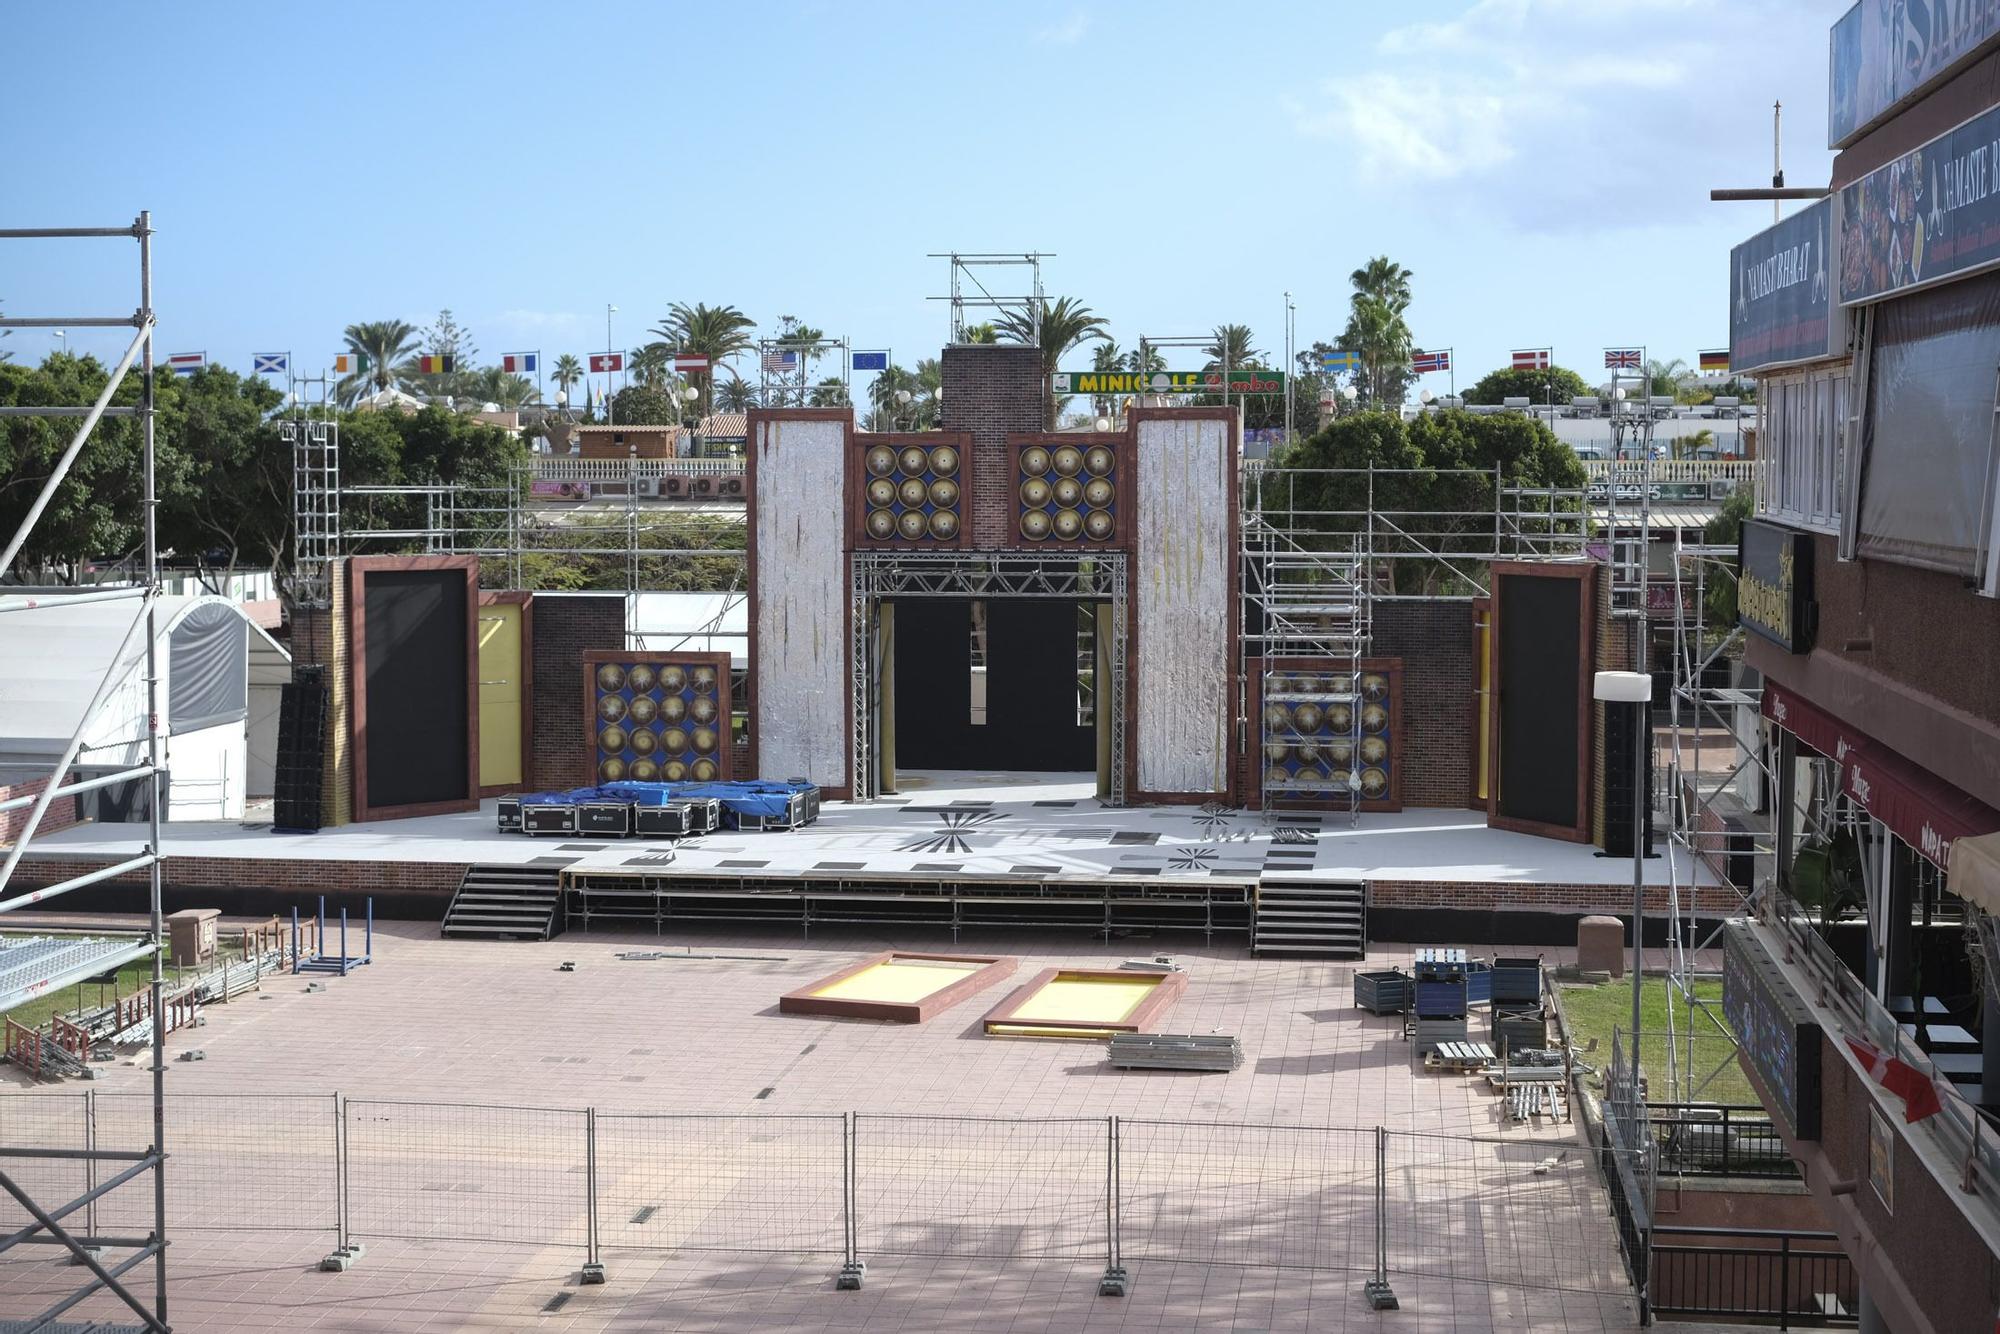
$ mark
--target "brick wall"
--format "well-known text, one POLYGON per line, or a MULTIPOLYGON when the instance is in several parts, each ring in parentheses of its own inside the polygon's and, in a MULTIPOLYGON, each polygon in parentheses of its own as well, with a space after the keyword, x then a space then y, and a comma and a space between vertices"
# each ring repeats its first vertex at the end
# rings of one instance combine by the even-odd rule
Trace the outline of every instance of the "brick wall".
POLYGON ((1477 744, 1474 709, 1476 681, 1475 644, 1470 603, 1379 602, 1373 610, 1372 656, 1403 659, 1400 708, 1401 796, 1405 807, 1465 808, 1470 801, 1477 744))
MULTIPOLYGON (((76 796, 54 798, 35 832, 38 838, 78 823, 76 796)), ((28 806, 0 813, 0 846, 10 846, 28 823, 33 807, 28 806)), ((0 786, 0 803, 20 798, 37 797, 48 785, 48 777, 42 777, 0 786)))
POLYGON ((612 594, 542 595, 534 598, 532 658, 534 734, 528 748, 528 783, 539 791, 581 786, 593 781, 583 717, 582 654, 594 650, 623 650, 626 646, 624 596, 612 594))
POLYGON ((945 430, 970 432, 973 442, 974 476, 970 508, 972 545, 985 549, 1014 545, 1014 470, 1004 443, 1007 433, 1044 430, 1046 391, 1039 349, 1016 345, 949 345, 942 353, 942 384, 944 391, 940 424, 945 430))
MULTIPOLYGON (((1536 882, 1485 882, 1370 880, 1369 900, 1372 907, 1408 909, 1445 909, 1491 911, 1533 911, 1549 913, 1605 913, 1629 918, 1632 902, 1631 882, 1604 884, 1559 884, 1536 882)), ((1647 915, 1668 915, 1672 910, 1670 886, 1650 884, 1644 892, 1647 915)), ((1629 868, 1630 862, 1614 863, 1629 868)))
MULTIPOLYGON (((229 912, 288 914, 295 906, 304 917, 314 914, 323 895, 331 918, 344 906, 349 909, 353 951, 359 952, 363 903, 372 896, 377 918, 440 920, 469 865, 443 862, 167 857, 162 866, 164 907, 170 912, 182 907, 219 907, 229 912)), ((143 868, 66 894, 53 902, 77 911, 131 911, 143 906, 150 875, 143 868)), ((59 858, 24 859, 11 883, 22 890, 42 887, 113 864, 117 859, 59 858)))

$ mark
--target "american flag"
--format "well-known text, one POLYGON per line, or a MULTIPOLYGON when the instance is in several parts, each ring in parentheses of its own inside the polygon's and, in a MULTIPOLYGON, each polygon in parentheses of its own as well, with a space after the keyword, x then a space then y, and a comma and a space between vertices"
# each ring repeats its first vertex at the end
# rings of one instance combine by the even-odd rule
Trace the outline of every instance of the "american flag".
POLYGON ((1641 349, 1632 348, 1606 349, 1604 364, 1607 369, 1631 369, 1636 370, 1641 368, 1641 349))
POLYGON ((778 373, 798 370, 800 354, 795 350, 770 349, 763 352, 761 362, 763 371, 770 373, 778 373))
POLYGON ((1421 374, 1450 371, 1451 367, 1450 350, 1440 351, 1418 351, 1413 354, 1412 365, 1414 373, 1421 374))
POLYGON ((1551 364, 1551 348, 1516 350, 1512 351, 1512 369, 1548 369, 1551 364))

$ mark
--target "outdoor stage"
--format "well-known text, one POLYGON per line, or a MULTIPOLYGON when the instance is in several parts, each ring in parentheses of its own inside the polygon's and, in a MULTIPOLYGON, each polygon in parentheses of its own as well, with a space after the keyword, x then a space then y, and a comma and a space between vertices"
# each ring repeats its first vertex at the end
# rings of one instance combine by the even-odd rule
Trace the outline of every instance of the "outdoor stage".
MULTIPOLYGON (((242 891, 268 892, 273 907, 316 893, 374 893, 385 915, 440 916, 469 865, 541 866, 597 887, 643 885, 686 894, 948 897, 968 892, 988 902, 1015 890, 1050 901, 1095 893, 1244 909, 1261 883, 1366 883, 1377 937, 1404 913, 1561 915, 1630 909, 1630 864, 1580 844, 1491 829, 1477 811, 1425 810, 1329 817, 1182 806, 1107 808, 1095 800, 1090 775, 994 775, 904 774, 904 792, 869 803, 827 802, 817 823, 794 832, 715 834, 673 842, 502 834, 489 801, 477 812, 335 826, 310 835, 274 834, 268 826, 230 822, 169 823, 163 837, 168 882, 181 891, 206 890, 234 911, 255 906, 242 891), (1278 841, 1284 826, 1300 831, 1300 841, 1278 841)), ((136 827, 86 824, 38 840, 22 870, 40 884, 130 855, 136 827)), ((1683 886, 1717 884, 1707 870, 1670 849, 1645 864, 1650 911, 1664 913, 1675 868, 1683 886)), ((1716 913, 1736 898, 1725 888, 1714 893, 1716 913)), ((1240 925, 1226 912, 1216 928, 1240 925)))

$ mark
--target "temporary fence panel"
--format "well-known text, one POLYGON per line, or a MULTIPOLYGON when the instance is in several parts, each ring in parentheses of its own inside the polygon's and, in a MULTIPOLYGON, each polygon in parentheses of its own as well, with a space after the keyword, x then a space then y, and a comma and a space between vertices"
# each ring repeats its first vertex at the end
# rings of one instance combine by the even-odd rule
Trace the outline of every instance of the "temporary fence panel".
POLYGON ((1123 1259, 1366 1272, 1374 1267, 1376 1186, 1374 1130, 1169 1122, 1118 1119, 1119 1252, 1123 1259))
MULTIPOLYGON (((221 1095, 174 1093, 163 1103, 163 1136, 167 1159, 167 1224, 170 1229, 336 1232, 338 1221, 337 1107, 333 1095, 221 1095)), ((149 1094, 99 1094, 92 1098, 95 1144, 98 1149, 138 1151, 153 1143, 152 1099, 149 1094)), ((142 1177, 118 1188, 99 1201, 99 1224, 106 1232, 130 1235, 150 1230, 153 1214, 152 1181, 142 1177)))
POLYGON ((1590 1150, 1573 1141, 1473 1139, 1393 1131, 1385 1135, 1385 1224, 1389 1272, 1476 1282, 1498 1287, 1609 1292, 1619 1287, 1620 1261, 1590 1150))
POLYGON ((940 1116, 855 1115, 852 1122, 858 1255, 922 1255, 1003 1259, 1054 1258, 1104 1261, 1109 1254, 1110 1142, 1108 1119, 994 1119, 940 1116))
POLYGON ((354 1239, 405 1238, 589 1246, 588 1114, 585 1110, 351 1100, 345 1106, 348 1235, 354 1239))
MULTIPOLYGON (((81 1092, 36 1092, 0 1096, 0 1147, 46 1150, 81 1151, 88 1148, 87 1095, 81 1092)), ((0 1156, 0 1169, 42 1209, 61 1207, 85 1193, 98 1180, 106 1179, 125 1165, 92 1164, 80 1159, 0 1156)), ((34 1221, 13 1195, 0 1190, 0 1231, 11 1234, 34 1221)))
POLYGON ((844 1243, 844 1118, 838 1115, 801 1116, 638 1115, 599 1113, 596 1118, 596 1209, 600 1244, 606 1248, 666 1250, 695 1249, 796 1253, 840 1253, 844 1243))

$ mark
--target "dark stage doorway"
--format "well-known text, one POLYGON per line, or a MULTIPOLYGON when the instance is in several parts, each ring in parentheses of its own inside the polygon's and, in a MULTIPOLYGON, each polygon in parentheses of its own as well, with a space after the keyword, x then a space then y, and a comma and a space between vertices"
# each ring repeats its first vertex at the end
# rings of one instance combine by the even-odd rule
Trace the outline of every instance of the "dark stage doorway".
POLYGON ((885 774, 900 770, 943 770, 985 773, 1085 773, 1102 769, 1097 688, 1103 658, 1100 629, 1110 603, 1048 598, 920 598, 889 598, 882 604, 892 636, 890 677, 883 692, 882 743, 885 774))

